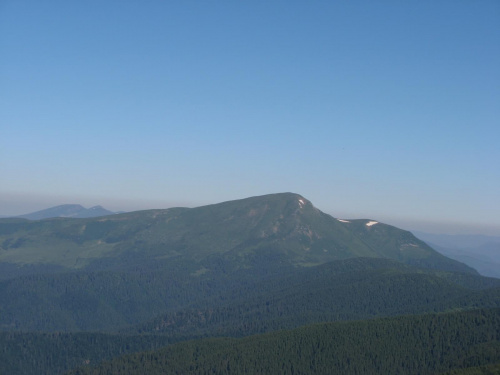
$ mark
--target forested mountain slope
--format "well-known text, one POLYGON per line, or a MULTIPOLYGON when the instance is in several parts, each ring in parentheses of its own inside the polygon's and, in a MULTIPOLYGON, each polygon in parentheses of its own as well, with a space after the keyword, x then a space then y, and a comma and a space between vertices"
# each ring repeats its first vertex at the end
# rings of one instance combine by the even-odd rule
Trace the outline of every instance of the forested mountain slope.
POLYGON ((336 261, 273 278, 269 278, 262 282, 242 287, 213 301, 206 300, 187 308, 164 314, 130 332, 137 333, 167 333, 171 336, 181 337, 221 336, 241 336, 269 331, 296 327, 317 322, 364 319, 380 316, 388 316, 484 307, 500 307, 500 280, 478 276, 422 270, 385 259, 357 258, 340 261, 336 261))
POLYGON ((303 327, 290 331, 284 331, 238 339, 211 339, 191 341, 174 345, 156 351, 133 354, 106 363, 96 368, 86 367, 70 373, 74 375, 129 374, 296 374, 434 374, 452 369, 491 364, 500 362, 500 309, 455 313, 400 317, 377 320, 321 324, 303 327))
POLYGON ((0 282, 0 299, 9 303, 0 304, 0 326, 3 330, 68 331, 114 331, 151 321, 132 332, 163 331, 188 337, 213 334, 242 335, 292 327, 320 321, 347 320, 411 313, 441 311, 459 308, 500 307, 500 280, 477 275, 428 270, 424 270, 389 260, 377 258, 352 258, 312 267, 298 268, 288 267, 259 274, 254 268, 226 273, 224 263, 218 265, 220 272, 206 273, 195 276, 187 271, 189 264, 177 271, 159 263, 158 268, 133 272, 114 272, 68 273, 26 276, 0 282))
POLYGON ((64 333, 0 332, 0 374, 5 375, 61 375, 72 369, 86 364, 95 365, 106 359, 108 360, 121 355, 140 351, 157 349, 166 345, 172 341, 166 336, 135 336, 84 332, 86 333, 64 333))

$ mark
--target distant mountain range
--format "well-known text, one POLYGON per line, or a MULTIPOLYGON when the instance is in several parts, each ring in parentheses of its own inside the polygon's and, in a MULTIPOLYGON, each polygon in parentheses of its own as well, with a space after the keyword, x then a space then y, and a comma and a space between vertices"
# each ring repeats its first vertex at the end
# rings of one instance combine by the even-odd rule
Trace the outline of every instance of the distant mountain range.
POLYGON ((106 209, 99 205, 90 208, 86 208, 78 204, 65 204, 26 214, 17 216, 15 217, 23 218, 31 220, 40 220, 50 218, 62 217, 67 218, 88 218, 112 215, 116 213, 106 209))
POLYGON ((442 254, 446 256, 464 263, 478 270, 481 275, 500 278, 500 237, 496 236, 474 235, 456 235, 434 234, 416 231, 411 231, 414 235, 442 254))

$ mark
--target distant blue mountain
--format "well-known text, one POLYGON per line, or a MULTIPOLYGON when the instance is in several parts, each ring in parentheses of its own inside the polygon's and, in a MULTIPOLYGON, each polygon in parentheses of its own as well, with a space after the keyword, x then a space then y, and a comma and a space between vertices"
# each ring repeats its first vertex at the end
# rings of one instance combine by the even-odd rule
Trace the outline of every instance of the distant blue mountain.
POLYGON ((500 237, 496 236, 474 235, 455 235, 435 234, 413 231, 414 235, 442 254, 448 257, 464 263, 474 268, 482 275, 487 276, 500 278, 500 237))
POLYGON ((86 218, 103 216, 112 215, 116 213, 111 211, 110 211, 98 205, 90 208, 86 208, 80 205, 76 204, 66 204, 49 208, 31 213, 23 215, 17 216, 18 217, 27 219, 32 220, 39 220, 43 219, 60 217, 73 218, 86 218))

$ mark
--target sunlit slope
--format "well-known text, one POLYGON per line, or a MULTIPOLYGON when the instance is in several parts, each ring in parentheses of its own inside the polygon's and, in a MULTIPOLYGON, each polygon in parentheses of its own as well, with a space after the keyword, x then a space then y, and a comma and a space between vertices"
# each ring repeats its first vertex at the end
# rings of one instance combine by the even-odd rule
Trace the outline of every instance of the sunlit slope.
POLYGON ((293 193, 282 193, 244 199, 190 209, 182 208, 143 211, 90 219, 54 219, 31 222, 22 220, 5 219, 0 221, 0 262, 15 264, 51 264, 71 268, 81 268, 106 259, 106 267, 112 267, 114 263, 123 263, 124 255, 135 258, 135 263, 148 259, 183 258, 200 262, 216 255, 235 261, 241 267, 249 267, 262 257, 282 263, 297 265, 313 265, 335 260, 356 257, 378 257, 392 259, 429 268, 475 272, 465 265, 442 256, 408 232, 391 226, 369 220, 340 221, 322 212, 301 196, 293 193))
POLYGON ((6 219, 0 220, 0 262, 20 264, 51 264, 63 266, 69 268, 82 268, 95 260, 107 257, 119 257, 122 252, 129 250, 142 250, 136 243, 138 235, 147 235, 148 228, 155 224, 159 215, 164 219, 184 209, 180 208, 175 208, 168 210, 155 210, 141 211, 104 217, 83 219, 61 218, 32 221, 21 219, 6 219))

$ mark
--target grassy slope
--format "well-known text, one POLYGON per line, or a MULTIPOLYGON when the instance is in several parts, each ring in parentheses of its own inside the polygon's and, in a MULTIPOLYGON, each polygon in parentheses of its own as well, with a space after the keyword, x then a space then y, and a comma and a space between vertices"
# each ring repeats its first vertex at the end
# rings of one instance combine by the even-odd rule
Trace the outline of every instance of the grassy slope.
POLYGON ((440 255, 410 233, 381 223, 367 227, 367 219, 343 223, 321 212, 301 196, 289 192, 228 202, 191 209, 181 208, 144 211, 91 219, 54 219, 31 222, 11 219, 0 220, 0 262, 22 265, 29 264, 48 264, 61 266, 71 269, 82 269, 106 262, 108 268, 123 266, 123 256, 136 256, 136 263, 148 259, 166 259, 178 257, 198 261, 222 255, 232 259, 242 268, 248 267, 254 257, 264 254, 273 254, 280 257, 282 261, 297 265, 315 265, 334 260, 356 257, 382 257, 430 268, 475 272, 466 266, 440 255))

